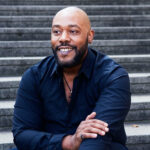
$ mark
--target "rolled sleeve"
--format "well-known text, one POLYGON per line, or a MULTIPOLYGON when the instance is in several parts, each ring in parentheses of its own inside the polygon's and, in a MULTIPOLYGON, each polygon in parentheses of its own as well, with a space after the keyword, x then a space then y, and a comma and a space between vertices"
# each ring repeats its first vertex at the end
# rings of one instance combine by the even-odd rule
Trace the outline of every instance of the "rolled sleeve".
POLYGON ((94 139, 90 139, 84 140, 80 146, 80 150, 110 150, 112 140, 119 143, 125 145, 126 140, 126 137, 124 129, 124 124, 125 118, 130 108, 131 100, 130 87, 129 78, 127 74, 113 78, 112 80, 108 80, 111 82, 106 82, 106 87, 102 90, 98 99, 95 107, 93 111, 96 112, 96 119, 102 120, 108 123, 109 127, 109 132, 104 136, 98 136, 98 138, 94 139))

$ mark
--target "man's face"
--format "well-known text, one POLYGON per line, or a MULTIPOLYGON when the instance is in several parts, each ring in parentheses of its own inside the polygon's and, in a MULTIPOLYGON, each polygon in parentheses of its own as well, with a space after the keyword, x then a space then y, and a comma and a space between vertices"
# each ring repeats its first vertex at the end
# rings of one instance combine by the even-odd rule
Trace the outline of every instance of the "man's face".
POLYGON ((52 48, 55 58, 60 66, 65 67, 72 67, 78 65, 76 64, 80 64, 85 55, 86 55, 88 46, 88 32, 86 28, 86 24, 84 24, 84 22, 81 18, 76 16, 76 14, 72 15, 70 14, 66 14, 68 15, 59 15, 54 18, 52 26, 51 37, 51 42, 52 48))

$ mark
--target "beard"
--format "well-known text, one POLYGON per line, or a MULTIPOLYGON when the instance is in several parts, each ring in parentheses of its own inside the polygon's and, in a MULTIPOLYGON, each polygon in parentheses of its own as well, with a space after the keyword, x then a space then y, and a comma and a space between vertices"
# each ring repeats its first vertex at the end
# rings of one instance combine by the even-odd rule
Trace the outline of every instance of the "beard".
POLYGON ((65 43, 59 44, 61 45, 54 47, 56 48, 52 47, 52 49, 53 53, 56 61, 59 66, 62 67, 66 68, 73 67, 77 65, 82 63, 83 58, 88 48, 88 38, 86 38, 86 40, 84 44, 85 45, 83 45, 79 48, 76 47, 76 46, 65 43), (75 55, 72 59, 72 60, 66 62, 60 61, 57 53, 59 51, 59 47, 62 46, 68 46, 72 48, 74 50, 75 54, 75 55))

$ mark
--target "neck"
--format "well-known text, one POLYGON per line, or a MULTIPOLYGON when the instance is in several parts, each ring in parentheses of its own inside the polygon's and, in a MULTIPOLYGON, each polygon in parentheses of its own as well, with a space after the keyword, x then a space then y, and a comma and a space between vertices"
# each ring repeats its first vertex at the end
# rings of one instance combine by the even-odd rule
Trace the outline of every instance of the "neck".
POLYGON ((87 54, 87 52, 86 52, 81 61, 81 63, 73 67, 65 68, 63 68, 63 74, 67 76, 73 76, 74 77, 78 75, 80 69, 85 58, 87 54))
POLYGON ((63 68, 63 73, 65 76, 69 76, 74 78, 75 77, 77 76, 80 69, 81 68, 81 64, 70 68, 63 68))

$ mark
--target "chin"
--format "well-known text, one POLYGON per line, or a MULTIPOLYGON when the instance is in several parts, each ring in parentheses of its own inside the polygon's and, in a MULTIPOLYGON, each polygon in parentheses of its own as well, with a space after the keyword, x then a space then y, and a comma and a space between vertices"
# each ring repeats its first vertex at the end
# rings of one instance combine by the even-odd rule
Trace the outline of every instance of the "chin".
POLYGON ((75 66, 79 64, 73 60, 69 60, 71 61, 59 61, 57 62, 60 67, 66 68, 70 68, 75 66))

